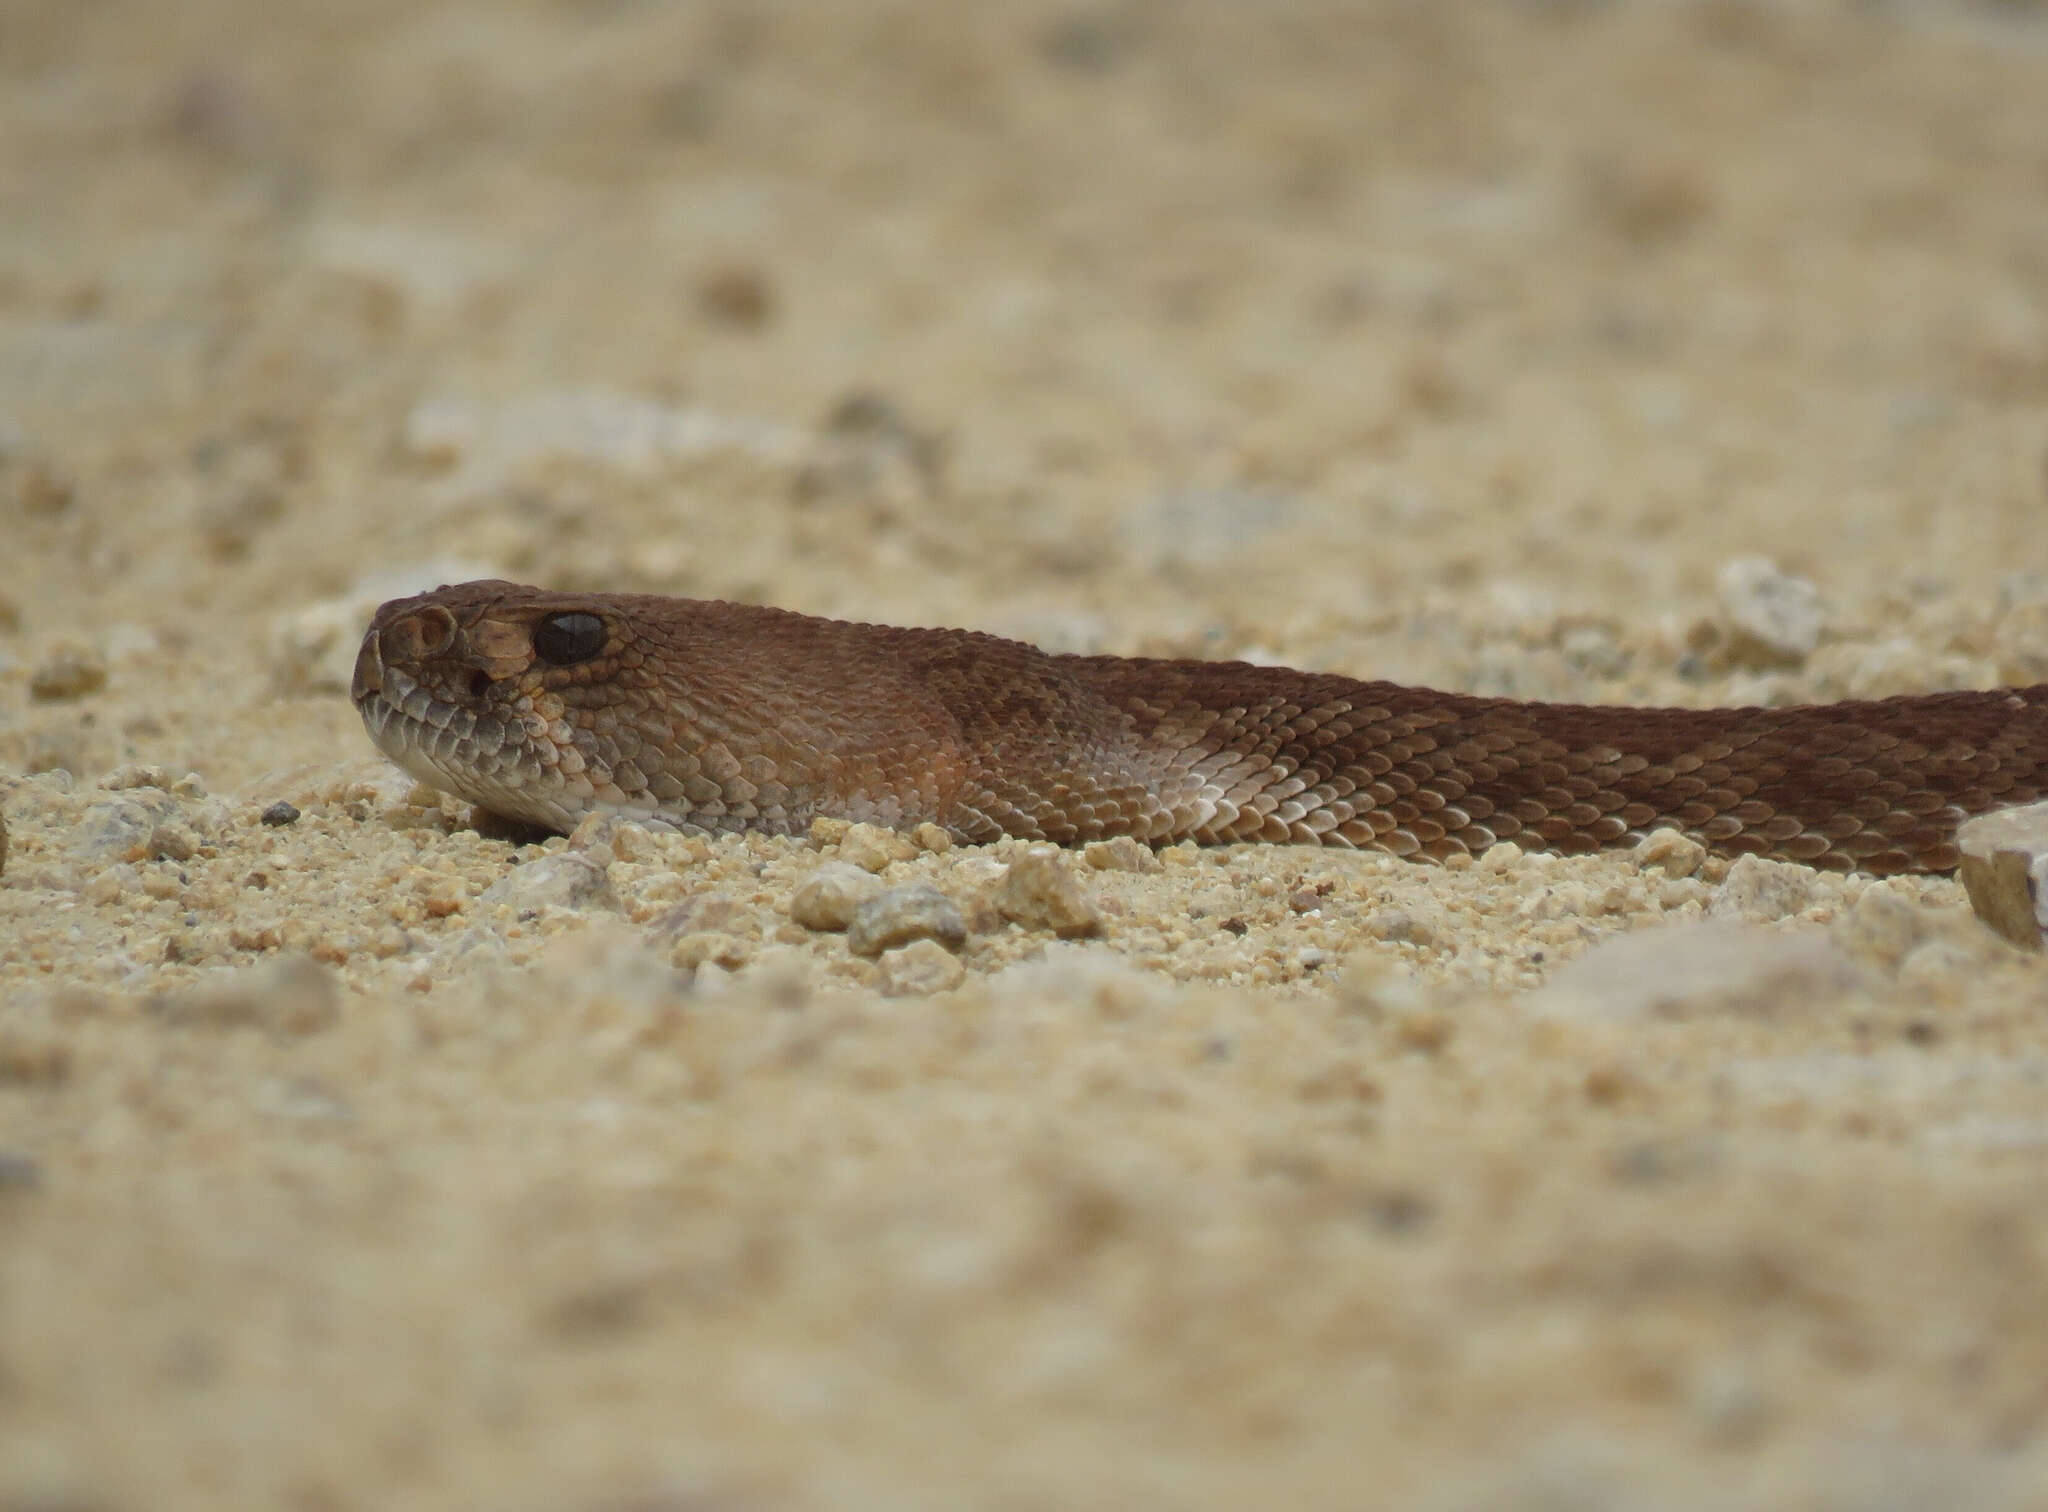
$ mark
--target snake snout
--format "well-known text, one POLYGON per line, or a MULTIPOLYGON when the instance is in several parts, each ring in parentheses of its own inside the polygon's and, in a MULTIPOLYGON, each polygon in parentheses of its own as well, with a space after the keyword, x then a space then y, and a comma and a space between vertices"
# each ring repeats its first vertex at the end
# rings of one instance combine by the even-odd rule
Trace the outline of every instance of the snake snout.
POLYGON ((426 660, 446 655, 456 646, 460 633, 459 621, 447 608, 439 605, 428 605, 393 620, 377 631, 381 654, 389 662, 416 665, 426 660))
POLYGON ((382 623, 373 623, 360 649, 352 679, 351 696, 358 704, 382 691, 387 668, 419 669, 425 662, 448 655, 458 648, 461 634, 459 620, 444 606, 430 604, 382 623))

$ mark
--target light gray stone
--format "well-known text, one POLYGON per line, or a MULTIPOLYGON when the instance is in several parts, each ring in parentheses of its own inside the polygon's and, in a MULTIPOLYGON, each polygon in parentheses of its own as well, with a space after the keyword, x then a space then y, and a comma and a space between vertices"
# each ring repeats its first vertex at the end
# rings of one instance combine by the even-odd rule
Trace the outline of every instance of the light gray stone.
POLYGON ((1976 916, 1998 934, 2025 949, 2040 949, 2048 932, 2048 803, 2038 803, 1996 811, 1968 820, 1957 831, 1962 854, 1959 874, 1976 916))
POLYGON ((889 889, 858 905, 848 926, 848 947, 853 953, 872 957, 917 939, 931 939, 952 950, 964 945, 968 933, 963 916, 952 900, 929 883, 913 883, 889 889))
POLYGON ((592 859, 589 853, 559 852, 521 864, 481 894, 477 902, 482 910, 501 903, 522 911, 550 907, 577 910, 618 908, 619 902, 605 867, 592 859))

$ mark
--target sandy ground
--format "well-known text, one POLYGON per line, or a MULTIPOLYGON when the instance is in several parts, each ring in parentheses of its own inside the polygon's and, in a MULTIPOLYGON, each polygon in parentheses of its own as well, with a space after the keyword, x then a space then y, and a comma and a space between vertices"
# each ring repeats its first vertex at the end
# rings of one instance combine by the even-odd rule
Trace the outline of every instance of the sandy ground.
POLYGON ((798 3, 15 0, 0 12, 0 1498, 4 1512, 251 1507, 666 1512, 791 1508, 1981 1508, 2048 1506, 2048 970, 1989 937, 1948 880, 1878 883, 1662 850, 1559 863, 1504 850, 1456 869, 1294 849, 1071 857, 1065 873, 1103 932, 1065 941, 1000 907, 1013 848, 891 847, 874 835, 710 842, 628 829, 517 847, 378 763, 338 687, 371 603, 453 575, 739 597, 846 616, 991 628, 1064 649, 1244 656, 1521 696, 1628 702, 1785 701, 2048 679, 2048 12, 2028 3, 798 3), (946 892, 972 932, 871 958, 789 917, 797 886, 832 859, 946 892), (1774 561, 1789 630, 1722 580, 1744 555, 1774 561))

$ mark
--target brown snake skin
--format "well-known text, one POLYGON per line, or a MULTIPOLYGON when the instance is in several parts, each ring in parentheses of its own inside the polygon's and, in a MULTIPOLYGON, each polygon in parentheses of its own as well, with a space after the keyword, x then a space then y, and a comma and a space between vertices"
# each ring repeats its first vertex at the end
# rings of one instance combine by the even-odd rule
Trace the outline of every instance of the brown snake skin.
POLYGON ((1656 827, 1673 826, 1722 854, 1753 854, 1879 874, 1956 868, 1955 826, 1970 813, 2048 795, 2048 685, 1784 708, 1671 709, 1526 703, 1239 663, 1057 655, 981 633, 847 624, 769 608, 651 596, 565 593, 481 580, 383 604, 361 646, 351 694, 376 745, 417 778, 505 817, 564 832, 591 811, 622 811, 708 831, 804 832, 821 815, 906 828, 930 820, 964 843, 1012 836, 1072 843, 1127 834, 1153 843, 1258 841, 1352 846, 1435 860, 1508 841, 1572 854, 1631 843, 1656 827))

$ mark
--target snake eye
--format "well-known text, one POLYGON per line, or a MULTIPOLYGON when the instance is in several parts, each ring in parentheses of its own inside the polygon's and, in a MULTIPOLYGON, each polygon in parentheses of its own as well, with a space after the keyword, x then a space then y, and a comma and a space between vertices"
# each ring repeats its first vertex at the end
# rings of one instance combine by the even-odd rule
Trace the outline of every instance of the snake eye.
POLYGON ((578 611, 549 615, 536 624, 532 638, 533 652, 543 661, 558 667, 572 666, 595 658, 604 650, 608 637, 604 621, 595 615, 578 611))

